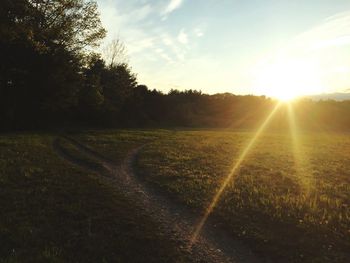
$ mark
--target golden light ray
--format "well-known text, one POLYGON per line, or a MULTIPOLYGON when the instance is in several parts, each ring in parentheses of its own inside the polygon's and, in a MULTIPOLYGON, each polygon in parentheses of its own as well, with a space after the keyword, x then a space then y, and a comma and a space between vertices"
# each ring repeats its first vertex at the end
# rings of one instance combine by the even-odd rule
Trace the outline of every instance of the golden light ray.
POLYGON ((195 228, 195 231, 194 231, 190 241, 190 247, 194 244, 198 237, 209 216, 210 215, 220 199, 221 196, 229 183, 233 181, 236 172, 259 137, 271 120, 272 118, 279 108, 282 102, 279 102, 273 109, 259 128, 253 137, 245 148, 232 168, 222 183, 219 189, 214 196, 210 204, 207 208, 205 213, 195 228))
POLYGON ((288 119, 292 140, 293 153, 296 169, 297 175, 301 184, 301 186, 305 195, 308 196, 310 195, 313 185, 313 177, 311 172, 309 168, 309 164, 307 161, 307 154, 301 149, 300 142, 300 138, 298 137, 299 131, 296 123, 294 111, 291 103, 288 103, 287 107, 288 111, 288 119))

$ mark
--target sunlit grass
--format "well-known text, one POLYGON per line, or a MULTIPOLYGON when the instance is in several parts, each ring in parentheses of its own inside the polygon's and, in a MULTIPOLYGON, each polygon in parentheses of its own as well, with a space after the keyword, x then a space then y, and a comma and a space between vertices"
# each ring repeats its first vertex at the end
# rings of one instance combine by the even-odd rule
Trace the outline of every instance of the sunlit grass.
POLYGON ((289 131, 291 135, 292 139, 292 148, 294 159, 295 167, 299 181, 303 190, 304 194, 311 195, 314 189, 315 185, 313 178, 312 170, 309 165, 309 158, 310 156, 306 149, 301 149, 301 141, 302 137, 298 135, 300 135, 300 131, 296 121, 293 105, 290 103, 286 104, 288 115, 289 127, 289 131))
MULTIPOLYGON (((263 131, 242 161, 234 176, 234 180, 229 180, 212 212, 219 225, 238 238, 243 239, 262 257, 266 256, 278 262, 347 262, 349 258, 350 236, 350 139, 348 134, 313 132, 301 132, 291 118, 291 131, 281 132, 263 131)), ((222 187, 222 183, 240 158, 256 133, 252 131, 151 131, 134 130, 87 132, 70 135, 118 163, 129 150, 145 143, 136 162, 136 170, 145 180, 167 192, 176 200, 201 211, 207 209, 215 196, 222 187)), ((43 153, 34 156, 48 155, 46 148, 40 148, 43 153)), ((13 155, 8 155, 8 165, 13 155)), ((36 139, 42 145, 41 137, 36 139)), ((26 143, 33 145, 35 141, 26 143)))
POLYGON ((245 160, 247 156, 250 152, 252 148, 261 135, 264 130, 269 123, 280 106, 278 103, 275 107, 267 117, 266 119, 255 133, 240 155, 239 155, 238 159, 234 159, 233 162, 232 167, 227 175, 221 183, 219 188, 213 197, 205 212, 203 216, 199 221, 197 226, 196 226, 193 234, 191 238, 190 245, 192 245, 196 240, 200 232, 213 210, 216 206, 220 199, 228 184, 234 185, 235 180, 237 171, 245 160))
MULTIPOLYGON (((348 257, 350 223, 350 161, 350 139, 346 134, 302 133, 295 130, 294 135, 289 133, 263 133, 241 165, 235 176, 235 180, 230 181, 213 211, 214 215, 220 217, 225 226, 234 234, 245 238, 255 246, 256 251, 283 260, 298 262, 332 262, 344 262, 348 257), (297 157, 300 153, 304 153, 306 157, 297 157)), ((149 181, 172 194, 175 198, 191 206, 206 209, 212 202, 212 198, 222 188, 222 182, 232 169, 232 158, 239 160, 241 153, 254 135, 250 132, 194 132, 179 132, 169 137, 153 143, 143 149, 138 161, 138 171, 149 181)))

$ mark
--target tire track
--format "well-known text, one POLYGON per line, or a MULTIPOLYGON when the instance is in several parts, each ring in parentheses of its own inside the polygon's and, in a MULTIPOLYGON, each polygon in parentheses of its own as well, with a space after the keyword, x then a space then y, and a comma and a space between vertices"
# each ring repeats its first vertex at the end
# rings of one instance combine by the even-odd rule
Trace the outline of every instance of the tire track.
POLYGON ((175 203, 168 198, 159 194, 156 190, 144 183, 136 177, 133 168, 133 163, 137 155, 144 145, 131 150, 126 156, 121 164, 116 164, 107 158, 92 149, 69 137, 63 137, 54 139, 53 147, 57 154, 68 161, 75 164, 98 173, 103 180, 107 180, 117 190, 123 193, 126 197, 139 204, 145 212, 151 216, 159 225, 160 231, 174 241, 178 245, 178 249, 189 254, 195 262, 220 262, 243 263, 255 263, 262 262, 255 257, 252 252, 238 241, 231 237, 223 230, 216 227, 215 223, 210 218, 204 227, 195 244, 191 247, 189 247, 191 236, 200 217, 199 214, 182 205, 175 203), (69 153, 60 143, 62 139, 66 140, 76 147, 80 152, 96 162, 93 166, 90 161, 85 161, 69 153))

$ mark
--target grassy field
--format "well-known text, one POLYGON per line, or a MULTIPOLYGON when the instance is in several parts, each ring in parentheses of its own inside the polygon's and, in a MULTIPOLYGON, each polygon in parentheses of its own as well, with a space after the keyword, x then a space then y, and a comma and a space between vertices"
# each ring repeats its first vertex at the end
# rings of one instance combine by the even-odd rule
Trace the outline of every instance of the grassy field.
POLYGON ((73 138, 95 150, 110 160, 114 162, 118 162, 124 159, 127 152, 131 149, 139 146, 144 145, 168 136, 174 133, 174 132, 166 130, 102 130, 98 131, 90 131, 71 133, 68 135, 73 138))
MULTIPOLYGON (((158 225, 149 217, 141 211, 138 206, 98 178, 97 174, 83 169, 71 164, 58 156, 52 149, 52 144, 55 136, 44 134, 20 134, 16 135, 0 135, 0 262, 190 262, 189 257, 178 251, 172 241, 160 233, 158 225)), ((113 139, 113 146, 118 148, 118 154, 123 155, 132 147, 147 140, 138 140, 135 134, 134 144, 120 143, 113 139)), ((66 141, 61 143, 68 153, 76 156, 77 150, 66 141)), ((117 156, 112 155, 118 162, 117 156)), ((86 156, 77 156, 84 159, 86 156)), ((104 135, 109 136, 107 131, 104 135)))
MULTIPOLYGON (((296 142, 290 134, 266 133, 261 136, 224 192, 213 213, 226 229, 251 245, 258 254, 274 259, 277 262, 349 262, 350 258, 350 136, 346 134, 331 134, 311 133, 299 134, 296 142)), ((146 146, 142 151, 137 161, 137 171, 145 180, 167 192, 177 200, 195 208, 204 209, 209 205, 213 196, 247 144, 254 134, 250 132, 180 131, 171 134, 146 146)))
MULTIPOLYGON (((176 249, 176 245, 158 231, 158 226, 133 203, 102 180, 94 172, 85 170, 62 159, 53 151, 52 144, 56 136, 51 134, 0 135, 0 206, 2 213, 0 220, 0 262, 189 262, 191 258, 176 249)), ((270 258, 275 262, 350 262, 350 136, 346 134, 304 133, 294 137, 289 134, 268 132, 262 135, 247 156, 220 199, 212 214, 220 226, 248 244, 262 257, 270 258)), ((250 132, 206 131, 128 130, 111 130, 107 131, 86 131, 69 135, 115 162, 120 162, 130 149, 143 145, 135 164, 136 173, 151 185, 167 193, 177 201, 201 211, 205 210, 223 181, 254 134, 250 132)), ((60 143, 67 153, 93 166, 93 161, 79 152, 69 141, 61 139, 60 143)))

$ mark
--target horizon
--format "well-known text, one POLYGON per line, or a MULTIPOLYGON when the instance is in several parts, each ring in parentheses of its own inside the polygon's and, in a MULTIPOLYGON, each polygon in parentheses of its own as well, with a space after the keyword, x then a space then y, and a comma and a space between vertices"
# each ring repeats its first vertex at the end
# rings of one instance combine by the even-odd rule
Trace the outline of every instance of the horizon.
POLYGON ((0 205, 3 215, 0 219, 0 262, 134 262, 281 263, 350 263, 350 51, 350 2, 325 0, 249 0, 191 0, 17 0, 3 0, 0 9, 0 106, 0 205))
POLYGON ((342 0, 297 2, 281 1, 252 1, 248 2, 224 1, 219 4, 214 1, 201 2, 181 0, 156 1, 136 0, 125 2, 118 0, 97 0, 103 26, 107 29, 107 36, 102 45, 107 43, 113 39, 118 38, 124 42, 128 51, 130 65, 137 74, 139 82, 151 88, 166 92, 172 89, 184 90, 193 89, 209 94, 228 92, 239 95, 265 95, 271 97, 295 97, 301 95, 308 95, 347 92, 350 86, 350 80, 347 76, 350 71, 350 56, 348 51, 350 42, 350 2, 342 0))

